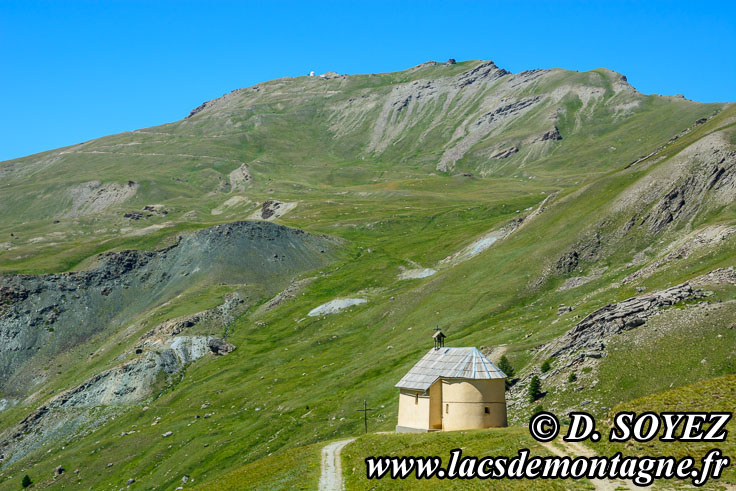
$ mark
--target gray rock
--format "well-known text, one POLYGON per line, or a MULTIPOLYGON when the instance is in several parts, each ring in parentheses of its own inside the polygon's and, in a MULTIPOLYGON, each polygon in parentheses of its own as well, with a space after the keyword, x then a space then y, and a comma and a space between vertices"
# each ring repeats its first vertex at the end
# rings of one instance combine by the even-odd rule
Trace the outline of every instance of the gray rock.
POLYGON ((516 146, 513 146, 506 148, 499 151, 490 156, 490 158, 495 159, 504 159, 518 152, 519 148, 516 146))
POLYGON ((562 137, 559 132, 558 128, 555 125, 552 129, 539 136, 536 141, 542 142, 545 141, 554 140, 552 141, 562 140, 562 137))
POLYGON ((213 338, 209 340, 208 345, 210 349, 214 354, 219 355, 225 355, 232 352, 236 347, 232 344, 218 338, 213 338))
POLYGON ((557 316, 562 315, 573 310, 573 307, 569 306, 560 306, 557 311, 557 316))
POLYGON ((638 297, 633 297, 615 304, 608 305, 591 313, 580 321, 565 335, 561 339, 558 346, 554 349, 552 356, 559 357, 586 348, 586 354, 599 352, 605 347, 600 343, 605 339, 626 329, 632 329, 645 323, 647 317, 651 316, 661 307, 675 304, 683 300, 700 297, 700 293, 692 288, 687 282, 665 290, 652 292, 638 297))

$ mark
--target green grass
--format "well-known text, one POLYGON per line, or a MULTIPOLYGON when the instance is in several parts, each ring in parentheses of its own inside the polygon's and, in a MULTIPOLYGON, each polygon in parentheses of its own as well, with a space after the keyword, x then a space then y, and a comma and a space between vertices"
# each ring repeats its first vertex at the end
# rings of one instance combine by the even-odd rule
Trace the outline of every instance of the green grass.
MULTIPOLYGON (((736 375, 728 375, 701 381, 697 383, 658 393, 616 405, 611 411, 605 425, 601 429, 602 435, 608 435, 613 415, 621 411, 632 411, 638 414, 650 411, 661 412, 711 411, 732 412, 736 406, 736 375)), ((736 453, 736 441, 733 436, 736 431, 736 421, 732 420, 727 424, 728 438, 723 442, 712 443, 706 442, 660 442, 661 431, 649 442, 637 442, 632 439, 625 443, 610 442, 606 436, 593 446, 597 452, 609 455, 619 452, 627 456, 672 456, 679 459, 688 456, 694 457, 697 461, 713 448, 721 449, 723 455, 731 458, 731 464, 725 470, 720 480, 710 482, 711 487, 718 488, 724 483, 736 484, 736 468, 733 464, 736 453)))
POLYGON ((320 476, 320 461, 321 449, 325 442, 288 449, 243 466, 222 476, 198 485, 197 488, 201 489, 222 491, 247 489, 258 490, 293 489, 317 489, 320 476))

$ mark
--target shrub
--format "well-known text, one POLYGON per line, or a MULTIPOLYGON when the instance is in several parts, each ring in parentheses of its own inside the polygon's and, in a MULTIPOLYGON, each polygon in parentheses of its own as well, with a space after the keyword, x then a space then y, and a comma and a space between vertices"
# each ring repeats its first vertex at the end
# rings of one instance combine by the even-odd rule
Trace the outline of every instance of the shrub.
POLYGON ((545 360, 543 364, 541 365, 541 369, 542 373, 544 373, 548 372, 551 368, 552 358, 548 358, 550 359, 545 360))
POLYGON ((538 376, 536 375, 532 377, 529 387, 529 394, 530 402, 534 402, 542 396, 541 387, 541 382, 538 376))
POLYGON ((27 488, 27 487, 31 486, 32 482, 30 477, 26 474, 23 478, 21 483, 23 488, 27 488))
POLYGON ((572 374, 571 372, 568 378, 568 382, 570 382, 571 383, 576 381, 577 379, 577 377, 575 373, 573 372, 572 374))
POLYGON ((498 367, 505 373, 507 377, 505 381, 506 388, 510 387, 512 384, 511 378, 512 380, 514 373, 514 368, 504 354, 499 361, 498 367))

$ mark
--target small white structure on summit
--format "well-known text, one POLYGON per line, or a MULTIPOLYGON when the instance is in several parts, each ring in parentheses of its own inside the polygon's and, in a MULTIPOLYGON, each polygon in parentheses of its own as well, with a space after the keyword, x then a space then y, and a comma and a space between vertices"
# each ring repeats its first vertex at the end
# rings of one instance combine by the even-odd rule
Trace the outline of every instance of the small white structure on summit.
POLYGON ((435 345, 395 386, 400 389, 397 432, 417 432, 477 429, 507 426, 505 391, 506 375, 475 347, 444 347, 444 334, 438 330, 434 335, 435 345))

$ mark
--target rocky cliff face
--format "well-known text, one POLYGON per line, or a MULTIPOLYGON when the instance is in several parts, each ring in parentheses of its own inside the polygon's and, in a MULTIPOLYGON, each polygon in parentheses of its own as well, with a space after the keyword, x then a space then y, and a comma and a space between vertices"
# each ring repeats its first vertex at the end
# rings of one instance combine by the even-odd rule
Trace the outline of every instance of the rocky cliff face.
POLYGON ((170 298, 193 285, 218 282, 263 284, 266 291, 278 291, 288 284, 289 278, 327 263, 335 246, 334 241, 298 230, 263 222, 239 222, 206 229, 181 238, 176 245, 156 251, 125 251, 100 255, 96 268, 87 271, 36 276, 22 275, 0 275, 0 389, 9 397, 23 397, 39 379, 39 371, 33 367, 100 332, 124 325, 141 312, 170 298))
POLYGON ((560 366, 568 366, 582 361, 586 358, 598 358, 603 356, 608 338, 629 329, 635 328, 645 323, 648 317, 657 313, 659 309, 677 304, 682 301, 703 298, 705 293, 694 289, 686 283, 665 290, 657 291, 630 298, 618 303, 605 306, 591 313, 579 322, 565 335, 548 348, 549 356, 561 359, 560 366))
MULTIPOLYGON (((621 193, 608 209, 606 218, 591 226, 588 231, 579 238, 573 246, 549 265, 547 274, 536 283, 540 284, 551 274, 563 276, 590 265, 620 249, 623 244, 642 236, 649 240, 656 236, 665 236, 676 241, 682 233, 691 233, 698 226, 698 222, 713 214, 719 213, 736 200, 736 147, 729 142, 727 132, 719 131, 711 134, 662 163, 652 172, 621 193)), ((632 163, 633 167, 628 172, 639 166, 653 165, 652 159, 658 152, 654 152, 638 162, 632 163)), ((641 276, 640 271, 633 276, 641 276)))
POLYGON ((715 145, 705 153, 693 155, 690 172, 680 177, 667 191, 661 198, 657 200, 649 211, 641 220, 642 225, 646 225, 652 233, 662 233, 672 222, 692 222, 704 208, 721 207, 733 202, 736 197, 736 151, 725 145, 715 145))
POLYGON ((227 355, 236 347, 219 338, 204 336, 174 336, 156 342, 149 346, 149 350, 136 350, 133 359, 95 375, 81 384, 55 396, 48 402, 34 411, 16 426, 0 434, 0 465, 11 464, 50 439, 63 437, 67 438, 86 433, 104 423, 111 414, 124 410, 123 406, 143 401, 153 395, 156 389, 172 382, 174 376, 188 364, 208 355, 227 355))

